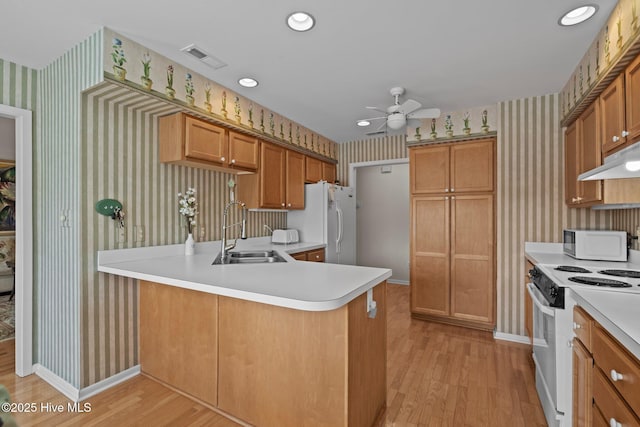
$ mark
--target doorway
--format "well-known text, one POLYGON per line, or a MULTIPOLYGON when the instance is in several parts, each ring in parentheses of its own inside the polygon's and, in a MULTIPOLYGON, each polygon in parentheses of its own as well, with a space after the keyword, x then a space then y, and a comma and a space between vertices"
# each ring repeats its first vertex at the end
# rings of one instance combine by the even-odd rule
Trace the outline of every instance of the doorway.
POLYGON ((32 115, 31 111, 0 104, 0 117, 14 120, 15 129, 15 214, 15 364, 15 371, 18 376, 25 376, 33 373, 33 245, 32 184, 32 115))
POLYGON ((376 161, 350 164, 349 185, 356 188, 357 208, 357 265, 373 267, 390 268, 393 272, 388 283, 409 285, 409 168, 408 159, 394 159, 392 160, 376 161))

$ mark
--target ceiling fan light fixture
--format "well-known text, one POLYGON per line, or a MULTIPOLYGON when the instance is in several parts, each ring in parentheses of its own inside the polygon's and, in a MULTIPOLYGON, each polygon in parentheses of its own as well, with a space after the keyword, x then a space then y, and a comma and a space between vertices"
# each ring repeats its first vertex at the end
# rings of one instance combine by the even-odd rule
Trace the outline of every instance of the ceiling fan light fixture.
POLYGON ((560 26, 571 26, 576 25, 587 20, 593 16, 598 10, 598 6, 594 4, 588 4, 573 9, 567 12, 557 21, 560 26))
POLYGON ((400 129, 406 125, 406 117, 404 114, 400 113, 393 113, 388 116, 387 121, 387 125, 390 129, 395 130, 396 130, 400 129))
POLYGON ((258 81, 252 78, 248 77, 243 77, 238 80, 238 84, 241 86, 248 88, 253 88, 257 86, 258 86, 258 81))
POLYGON ((357 122, 357 126, 361 127, 365 127, 370 125, 371 123, 369 121, 365 120, 360 120, 358 121, 357 122))
POLYGON ((315 26, 315 21, 314 17, 310 14, 306 12, 300 11, 291 13, 287 18, 286 21, 288 27, 293 30, 299 32, 303 32, 311 30, 315 26))

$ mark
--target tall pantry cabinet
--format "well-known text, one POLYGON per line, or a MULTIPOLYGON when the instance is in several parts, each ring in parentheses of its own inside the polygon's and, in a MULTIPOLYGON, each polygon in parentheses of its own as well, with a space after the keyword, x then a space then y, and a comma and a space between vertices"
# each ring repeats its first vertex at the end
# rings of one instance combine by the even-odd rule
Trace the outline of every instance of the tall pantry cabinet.
POLYGON ((482 329, 492 330, 495 325, 495 198, 495 138, 488 138, 462 142, 426 145, 410 148, 411 224, 410 266, 411 312, 414 317, 482 329))

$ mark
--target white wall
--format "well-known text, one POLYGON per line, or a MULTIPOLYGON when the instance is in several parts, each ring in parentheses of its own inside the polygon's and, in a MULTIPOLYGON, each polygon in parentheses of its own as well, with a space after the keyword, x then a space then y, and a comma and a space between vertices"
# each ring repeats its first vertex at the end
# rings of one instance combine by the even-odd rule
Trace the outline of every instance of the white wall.
POLYGON ((358 202, 357 217, 357 264, 363 266, 391 268, 394 272, 390 280, 408 284, 409 278, 409 167, 408 163, 384 166, 391 169, 391 173, 381 173, 381 166, 357 167, 356 192, 358 202))
POLYGON ((0 160, 15 160, 15 120, 8 118, 0 117, 0 160))

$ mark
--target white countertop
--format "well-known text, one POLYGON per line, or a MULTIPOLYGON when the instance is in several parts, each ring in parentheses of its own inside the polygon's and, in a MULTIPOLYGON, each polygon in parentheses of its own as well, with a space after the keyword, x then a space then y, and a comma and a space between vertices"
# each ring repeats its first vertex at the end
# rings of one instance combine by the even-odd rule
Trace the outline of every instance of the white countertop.
POLYGON ((230 297, 307 311, 326 311, 339 308, 391 276, 391 269, 352 266, 324 263, 296 261, 288 254, 321 248, 326 245, 318 243, 272 244, 269 238, 256 238, 239 241, 235 250, 259 250, 274 249, 286 259, 286 263, 231 265, 212 265, 213 260, 219 254, 220 242, 209 242, 196 244, 196 253, 192 256, 183 256, 184 246, 180 244, 154 247, 103 251, 98 251, 98 271, 137 279, 150 281, 230 297))
MULTIPOLYGON (((621 290, 608 290, 600 288, 590 289, 567 281, 560 284, 570 289, 571 297, 633 354, 640 360, 640 293, 632 293, 621 290)), ((526 243, 525 245, 525 256, 540 267, 548 276, 555 279, 552 269, 558 265, 570 265, 603 269, 610 268, 640 270, 640 253, 636 251, 630 251, 629 262, 577 260, 562 253, 562 245, 555 243, 526 243)))

